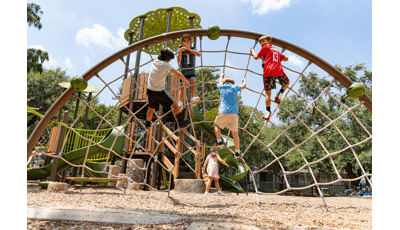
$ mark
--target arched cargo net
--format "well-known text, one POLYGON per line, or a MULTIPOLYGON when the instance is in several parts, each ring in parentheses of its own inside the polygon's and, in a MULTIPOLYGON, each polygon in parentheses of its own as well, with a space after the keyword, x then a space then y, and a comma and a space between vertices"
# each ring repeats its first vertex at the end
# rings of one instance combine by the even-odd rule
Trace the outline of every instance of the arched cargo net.
MULTIPOLYGON (((168 197, 172 177, 179 164, 169 166, 160 162, 158 152, 162 151, 166 146, 176 155, 176 159, 182 159, 194 173, 195 171, 182 157, 188 154, 194 154, 194 158, 205 160, 204 149, 213 147, 200 142, 203 137, 196 136, 195 127, 199 125, 214 122, 205 120, 206 104, 211 103, 217 104, 220 100, 204 100, 205 85, 219 82, 204 82, 204 68, 212 67, 221 68, 223 73, 227 69, 244 71, 243 79, 250 73, 261 76, 253 81, 261 82, 262 69, 258 60, 256 71, 248 68, 252 58, 248 47, 244 47, 240 52, 229 50, 231 38, 239 31, 222 30, 220 39, 227 39, 225 50, 212 51, 204 49, 203 41, 206 30, 186 30, 147 39, 138 43, 135 48, 129 47, 107 58, 87 72, 82 76, 87 80, 93 77, 103 84, 98 94, 93 98, 91 102, 105 91, 111 92, 112 96, 118 99, 111 110, 102 116, 87 102, 76 96, 71 88, 64 92, 49 110, 47 121, 43 118, 36 129, 41 134, 55 113, 71 95, 85 105, 79 112, 76 120, 70 125, 63 124, 54 119, 50 121, 66 128, 66 136, 73 134, 92 145, 86 149, 84 156, 80 158, 82 165, 78 163, 78 156, 52 155, 46 154, 51 157, 58 157, 64 166, 60 168, 59 172, 71 166, 83 168, 89 172, 107 174, 115 178, 126 178, 129 182, 145 186, 150 189, 157 189, 150 185, 148 175, 149 165, 152 160, 169 173, 169 179, 163 174, 164 182, 168 179, 168 197), (199 38, 199 45, 198 49, 201 54, 194 68, 200 70, 201 76, 197 77, 197 85, 201 85, 201 100, 195 109, 189 107, 186 100, 185 107, 189 114, 188 118, 191 123, 189 128, 180 131, 189 137, 190 143, 180 140, 177 136, 178 129, 174 129, 172 122, 175 118, 171 110, 164 110, 164 114, 156 112, 151 130, 145 130, 143 123, 139 117, 140 113, 147 112, 146 87, 145 75, 136 79, 131 77, 134 88, 121 89, 129 92, 125 98, 119 96, 118 91, 109 87, 114 83, 123 81, 125 75, 132 76, 135 69, 146 67, 154 58, 148 53, 150 60, 135 68, 129 68, 123 57, 142 48, 148 48, 151 44, 179 38, 184 33, 189 33, 199 38), (101 153, 105 166, 110 164, 112 155, 131 163, 144 172, 143 181, 137 182, 126 176, 116 176, 104 171, 97 171, 86 165, 97 154, 90 150, 94 148, 101 153), (101 119, 96 129, 89 135, 84 135, 76 129, 78 119, 83 116, 87 107, 101 119), (107 82, 101 75, 101 70, 116 62, 122 62, 124 67, 128 67, 128 71, 107 82), (112 128, 103 140, 110 136, 116 137, 106 144, 92 141, 104 122, 112 128), (112 110, 123 109, 127 114, 126 121, 117 126, 107 119, 112 110), (207 53, 211 54, 224 53, 223 65, 203 65, 204 57, 207 53), (227 64, 227 54, 240 55, 246 58, 246 68, 241 68, 227 64), (145 166, 137 166, 133 160, 135 154, 121 154, 127 150, 149 156, 145 166), (142 95, 143 102, 139 107, 132 110, 127 102, 130 97, 142 95), (153 129, 163 129, 164 138, 156 138, 153 129), (198 113, 193 118, 193 111, 197 113, 202 110, 202 120, 198 118, 198 113), (181 152, 178 145, 183 145, 187 149, 181 152)), ((320 186, 334 184, 340 182, 353 181, 365 178, 372 187, 372 184, 368 177, 373 176, 365 171, 357 155, 356 147, 372 140, 372 135, 357 117, 355 113, 366 101, 361 101, 349 107, 334 95, 331 89, 333 84, 340 84, 336 77, 323 88, 304 75, 305 71, 312 65, 313 61, 308 61, 306 67, 300 71, 293 70, 284 66, 285 73, 291 72, 296 78, 290 77, 291 82, 283 97, 281 104, 275 104, 271 120, 264 123, 258 133, 253 134, 247 129, 253 118, 262 116, 256 108, 265 94, 264 90, 258 91, 262 86, 255 89, 245 88, 253 93, 259 95, 255 107, 240 104, 241 109, 250 110, 250 115, 244 126, 239 128, 242 132, 240 138, 245 134, 251 138, 250 145, 241 147, 246 159, 246 154, 258 154, 249 151, 253 144, 260 143, 270 156, 272 160, 250 172, 257 197, 257 203, 260 204, 258 195, 267 194, 280 194, 294 190, 302 190, 315 187, 320 195, 328 211, 320 186), (274 164, 279 166, 286 186, 283 190, 273 193, 264 193, 259 191, 254 176, 274 164), (342 178, 333 159, 346 151, 351 151, 362 173, 359 177, 351 179, 342 178), (365 137, 355 143, 348 140, 337 124, 344 119, 348 122, 351 120, 362 127, 365 133, 359 135, 365 137), (323 97, 336 101, 345 111, 335 117, 329 117, 323 112, 324 108, 319 108, 315 101, 323 97), (330 164, 337 179, 330 182, 319 182, 316 178, 312 165, 323 164, 330 164), (305 169, 309 171, 313 183, 302 187, 292 187, 288 176, 298 173, 305 169), (328 130, 341 138, 336 141, 345 142, 345 148, 332 150, 318 134, 328 130), (324 118, 324 125, 320 128, 316 129, 302 120, 303 115, 308 113, 311 108, 313 113, 320 113, 324 118), (304 154, 302 148, 307 147, 307 143, 312 141, 319 143, 319 158, 310 162, 304 154), (307 98, 301 94, 296 86, 300 81, 311 86, 319 93, 313 98, 307 98), (302 162, 302 166, 292 171, 287 171, 283 159, 295 156, 302 162), (300 125, 304 126, 308 132, 306 137, 299 141, 290 132, 291 127, 300 125), (268 125, 275 128, 277 132, 272 141, 260 140, 259 136, 268 125), (305 104, 301 111, 291 111, 291 105, 285 102, 285 98, 291 96, 305 104), (291 117, 291 123, 283 129, 274 118, 279 110, 287 117, 291 117), (274 145, 281 143, 288 143, 286 152, 278 154, 274 151, 274 145)), ((49 172, 50 166, 28 170, 28 180, 30 173, 32 178, 41 173, 49 172)), ((173 94, 179 90, 175 77, 169 77, 169 90, 173 94)), ((32 134, 28 142, 28 156, 31 148, 39 139, 37 134, 32 134)), ((243 35, 251 33, 255 48, 257 44, 257 39, 261 34, 240 31, 243 35)), ((247 162, 240 158, 246 169, 250 168, 247 162)), ((235 152, 230 148, 223 148, 231 154, 235 152)), ((66 149, 66 137, 62 149, 66 149)), ((228 141, 230 133, 223 138, 228 141)), ((248 38, 247 35, 237 37, 248 38)), ((286 51, 285 46, 281 52, 286 51)), ((291 51, 296 54, 296 49, 291 51)), ((273 38, 279 42, 283 41, 273 38)))

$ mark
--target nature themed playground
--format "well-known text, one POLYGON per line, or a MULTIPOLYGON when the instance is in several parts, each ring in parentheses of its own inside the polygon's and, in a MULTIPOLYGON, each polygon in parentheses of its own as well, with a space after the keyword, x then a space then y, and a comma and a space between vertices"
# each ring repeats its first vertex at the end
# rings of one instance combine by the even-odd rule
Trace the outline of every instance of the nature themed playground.
MULTIPOLYGON (((218 104, 219 100, 206 100, 204 96, 206 85, 216 84, 219 82, 204 82, 203 68, 221 68, 224 74, 227 68, 243 71, 245 79, 248 74, 262 77, 262 69, 252 70, 248 68, 252 57, 247 46, 241 51, 231 51, 228 46, 237 39, 246 39, 254 42, 254 49, 263 33, 232 29, 223 29, 213 25, 208 29, 202 29, 199 16, 179 7, 173 7, 148 12, 133 19, 124 35, 129 45, 99 62, 81 76, 88 84, 93 77, 102 82, 104 86, 97 89, 90 86, 81 92, 65 83, 59 84, 67 88, 42 117, 27 141, 27 159, 29 164, 33 150, 43 156, 42 167, 27 167, 27 182, 37 182, 44 187, 62 190, 66 181, 72 185, 80 184, 80 189, 90 183, 101 184, 105 187, 116 186, 122 190, 163 191, 168 198, 172 191, 191 193, 204 193, 205 187, 201 168, 210 149, 216 141, 211 111, 206 110, 206 103, 218 104), (201 53, 193 68, 200 71, 196 84, 201 86, 200 103, 191 106, 185 94, 183 112, 191 124, 183 129, 178 129, 175 116, 170 108, 159 107, 152 119, 154 125, 149 129, 144 128, 148 104, 146 91, 149 72, 139 72, 140 68, 150 64, 161 47, 166 46, 175 52, 181 43, 180 39, 183 34, 191 34, 193 46, 201 53), (113 107, 119 112, 117 123, 112 123, 106 119, 111 111, 104 116, 99 115, 90 104, 107 90, 118 100, 113 107), (93 130, 78 128, 78 119, 85 117, 85 123, 89 111, 97 115, 101 120, 97 128, 93 130), (118 61, 125 66, 124 72, 107 82, 102 77, 102 71, 118 61), (223 65, 213 66, 203 65, 203 55, 207 54, 224 54, 223 65), (203 39, 219 40, 226 39, 226 46, 220 50, 212 51, 203 46, 203 39), (73 122, 67 125, 68 111, 62 112, 62 107, 67 101, 74 99, 77 103, 73 122), (247 59, 245 68, 229 66, 226 61, 227 54, 241 56, 247 59), (50 127, 51 131, 47 141, 42 147, 38 149, 38 143, 45 131, 50 127), (109 85, 122 83, 121 97, 109 85), (136 52, 135 68, 129 66, 130 58, 136 52), (151 60, 145 63, 140 62, 142 55, 147 55, 151 60), (106 123, 112 128, 100 129, 101 123, 106 123), (90 93, 86 100, 80 95, 84 93, 90 93), (78 109, 79 102, 84 105, 83 109, 78 109)), ((221 174, 220 183, 225 190, 236 194, 248 192, 248 183, 252 183, 255 190, 251 199, 260 208, 260 196, 275 195, 312 188, 316 190, 326 212, 330 212, 321 187, 341 182, 357 181, 364 178, 372 188, 371 174, 365 171, 359 159, 355 147, 372 140, 372 135, 355 115, 354 110, 363 105, 372 114, 372 100, 365 94, 358 98, 358 102, 351 108, 335 97, 329 90, 333 84, 339 83, 347 89, 353 85, 352 81, 336 68, 311 52, 274 36, 271 44, 280 48, 281 53, 289 51, 309 61, 304 69, 299 71, 290 69, 283 65, 285 72, 289 71, 297 75, 297 79, 292 79, 283 99, 290 93, 304 100, 308 107, 296 115, 286 105, 274 103, 276 108, 271 115, 276 114, 278 109, 284 110, 295 118, 290 126, 282 130, 271 120, 265 122, 257 134, 253 134, 246 129, 254 116, 263 117, 255 109, 265 94, 261 87, 257 89, 246 89, 258 95, 257 104, 250 108, 242 103, 238 106, 251 112, 245 126, 239 128, 243 135, 248 135, 252 140, 249 146, 242 146, 244 154, 258 154, 250 151, 250 146, 257 142, 261 144, 274 160, 252 171, 247 162, 242 158, 233 158, 234 146, 230 132, 222 134, 224 147, 218 149, 219 156, 231 166, 229 177, 221 174), (259 191, 254 176, 275 164, 279 165, 285 184, 282 190, 270 193, 259 191), (333 157, 341 154, 345 151, 351 151, 362 173, 355 178, 343 178, 337 169, 333 157), (352 116, 368 136, 364 140, 351 144, 335 123, 346 116, 352 116), (346 148, 334 151, 329 151, 317 134, 329 127, 334 129, 347 144, 346 148), (326 116, 314 103, 321 96, 327 96, 347 110, 335 118, 326 116), (333 78, 328 87, 323 88, 304 75, 310 65, 316 65, 333 78), (302 121, 301 117, 309 108, 313 108, 323 115, 327 122, 323 129, 315 130, 302 121), (317 160, 311 162, 303 155, 301 147, 312 138, 318 141, 325 154, 317 160), (311 166, 322 162, 331 164, 337 179, 327 182, 318 181, 311 166), (305 98, 293 88, 302 78, 320 90, 320 94, 312 100, 305 98), (294 122, 301 123, 312 133, 302 143, 295 143, 288 134, 294 122), (306 186, 293 186, 287 177, 303 170, 308 170, 313 182, 306 186), (305 163, 298 170, 287 171, 281 161, 295 151, 305 163), (259 139, 259 135, 268 124, 280 131, 269 144, 259 139), (292 144, 283 155, 274 154, 273 147, 280 137, 286 137, 292 144)), ((170 74, 167 78, 166 88, 177 100, 180 87, 178 78, 170 74)))

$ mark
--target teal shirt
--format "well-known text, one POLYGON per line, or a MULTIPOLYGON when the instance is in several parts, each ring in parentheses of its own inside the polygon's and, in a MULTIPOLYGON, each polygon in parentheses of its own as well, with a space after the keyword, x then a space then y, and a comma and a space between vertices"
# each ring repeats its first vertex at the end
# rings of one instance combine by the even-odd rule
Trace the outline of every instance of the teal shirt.
MULTIPOLYGON (((179 64, 180 68, 189 68, 194 67, 195 54, 194 56, 194 54, 190 52, 185 50, 186 51, 182 51, 182 58, 180 63, 179 64)), ((195 69, 188 69, 186 70, 181 70, 181 73, 185 76, 189 75, 193 75, 196 76, 196 74, 195 69)), ((197 51, 194 47, 190 47, 190 49, 197 51)), ((179 55, 179 51, 178 49, 178 53, 179 55)))

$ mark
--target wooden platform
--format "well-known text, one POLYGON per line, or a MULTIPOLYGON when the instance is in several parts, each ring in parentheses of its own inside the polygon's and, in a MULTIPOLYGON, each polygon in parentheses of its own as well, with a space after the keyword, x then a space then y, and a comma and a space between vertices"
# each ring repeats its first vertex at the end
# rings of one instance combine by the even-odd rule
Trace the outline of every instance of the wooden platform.
MULTIPOLYGON (((140 109, 141 109, 136 115, 137 118, 141 119, 146 120, 147 112, 149 107, 147 104, 142 110, 141 108, 147 103, 147 99, 146 101, 141 101, 135 100, 133 103, 133 107, 132 111, 135 113, 140 109)), ((172 112, 171 113, 165 116, 165 122, 176 122, 172 112)), ((126 102, 125 106, 122 106, 121 109, 124 113, 128 114, 129 105, 129 101, 127 102, 126 102)), ((157 108, 155 113, 153 116, 152 121, 154 121, 157 119, 156 112, 158 115, 158 108, 157 108)), ((163 108, 163 114, 167 113, 172 108, 163 108)), ((186 109, 183 109, 182 112, 185 113, 186 109)))
MULTIPOLYGON (((132 112, 135 113, 139 111, 136 115, 137 118, 145 120, 149 106, 147 105, 143 108, 142 108, 148 101, 147 97, 147 93, 148 73, 142 72, 138 77, 136 81, 135 87, 133 89, 133 82, 134 80, 131 75, 124 80, 122 88, 120 109, 125 113, 128 114, 129 104, 132 99, 133 102, 133 107, 132 112)), ((178 101, 179 99, 179 79, 174 75, 172 74, 167 77, 167 83, 166 88, 173 97, 178 101)), ((172 112, 165 117, 166 118, 165 122, 176 122, 172 112)), ((163 108, 163 115, 172 109, 171 108, 163 108)), ((158 118, 154 114, 152 121, 154 121, 158 118)), ((185 112, 186 108, 182 111, 185 112)), ((186 101, 186 98, 182 99, 186 101)), ((155 110, 158 111, 158 108, 155 110)))

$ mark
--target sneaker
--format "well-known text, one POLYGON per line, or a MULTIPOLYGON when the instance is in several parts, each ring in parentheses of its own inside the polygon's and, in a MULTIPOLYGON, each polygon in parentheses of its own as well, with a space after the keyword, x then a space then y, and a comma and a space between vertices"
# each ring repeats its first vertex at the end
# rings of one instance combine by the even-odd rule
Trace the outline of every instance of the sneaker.
POLYGON ((237 151, 235 151, 234 157, 236 158, 240 158, 242 155, 241 151, 239 150, 237 151))
POLYGON ((283 94, 279 91, 276 96, 275 98, 275 102, 279 104, 280 102, 281 104, 281 101, 283 94))
POLYGON ((223 193, 221 189, 219 192, 218 190, 218 194, 220 197, 223 193))
POLYGON ((184 109, 183 108, 183 104, 182 101, 179 101, 177 104, 180 110, 184 109))
POLYGON ((217 147, 224 147, 224 145, 222 141, 222 140, 219 142, 217 142, 217 147))
POLYGON ((210 193, 206 191, 204 194, 206 196, 210 193))
POLYGON ((271 113, 270 111, 266 111, 266 114, 262 117, 263 119, 268 121, 270 117, 271 113))
POLYGON ((191 104, 196 105, 200 100, 200 98, 196 96, 197 97, 192 97, 191 100, 191 104))
POLYGON ((146 121, 145 128, 145 129, 149 129, 151 126, 152 122, 150 121, 146 121))

